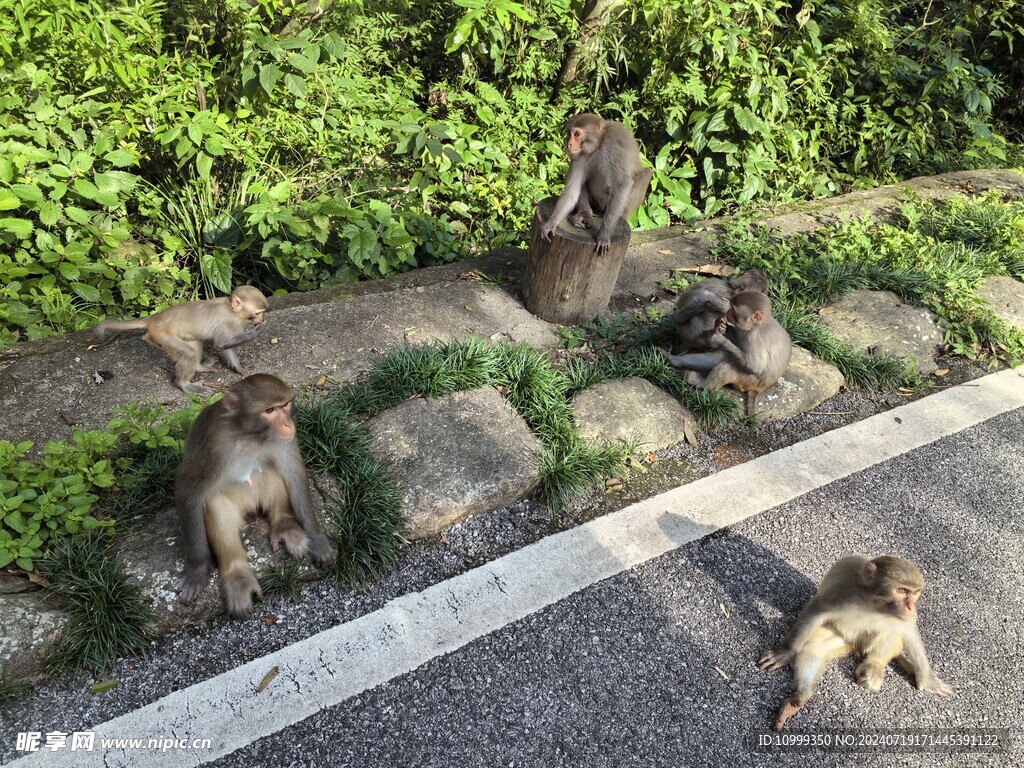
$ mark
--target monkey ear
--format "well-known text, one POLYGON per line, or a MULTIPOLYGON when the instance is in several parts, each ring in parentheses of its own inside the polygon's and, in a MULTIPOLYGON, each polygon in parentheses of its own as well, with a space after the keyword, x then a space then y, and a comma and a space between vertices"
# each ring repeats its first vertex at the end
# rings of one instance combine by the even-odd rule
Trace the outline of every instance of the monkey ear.
POLYGON ((239 394, 234 387, 229 387, 223 391, 221 401, 227 414, 232 415, 238 412, 240 404, 240 398, 239 394))
POLYGON ((241 309, 243 301, 237 294, 233 293, 230 297, 230 302, 232 310, 237 311, 241 309))
POLYGON ((761 310, 757 310, 751 314, 750 319, 756 324, 760 324, 763 320, 766 314, 761 310))
POLYGON ((859 576, 861 581, 864 586, 871 586, 874 584, 876 577, 878 568, 874 561, 869 561, 862 566, 859 576))

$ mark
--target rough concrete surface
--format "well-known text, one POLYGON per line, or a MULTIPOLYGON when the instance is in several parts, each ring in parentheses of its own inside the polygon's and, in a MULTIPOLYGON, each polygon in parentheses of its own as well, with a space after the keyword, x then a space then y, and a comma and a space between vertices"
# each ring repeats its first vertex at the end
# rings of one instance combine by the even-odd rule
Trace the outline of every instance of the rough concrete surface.
POLYGON ((987 302, 996 316, 1005 322, 1024 332, 1024 283, 1014 278, 1005 276, 995 276, 983 279, 977 291, 980 298, 987 302))

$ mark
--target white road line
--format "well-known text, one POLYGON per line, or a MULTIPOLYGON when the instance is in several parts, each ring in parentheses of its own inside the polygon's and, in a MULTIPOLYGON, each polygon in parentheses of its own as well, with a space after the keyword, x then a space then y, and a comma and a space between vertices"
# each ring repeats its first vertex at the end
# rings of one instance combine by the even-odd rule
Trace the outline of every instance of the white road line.
POLYGON ((1003 413, 1024 406, 1024 367, 993 374, 742 464, 548 538, 423 591, 398 598, 377 611, 331 629, 208 680, 166 696, 141 709, 95 726, 95 751, 33 752, 8 764, 17 768, 54 764, 62 766, 197 766, 229 753, 420 666, 587 587, 712 532, 807 493, 833 481, 965 429, 1003 413), (144 745, 150 738, 212 739, 212 750, 175 749, 166 751, 100 745, 103 739, 140 739, 144 745), (268 671, 277 665, 279 673, 261 694, 255 690, 268 671), (724 510, 718 504, 723 497, 733 499, 732 509, 724 510))

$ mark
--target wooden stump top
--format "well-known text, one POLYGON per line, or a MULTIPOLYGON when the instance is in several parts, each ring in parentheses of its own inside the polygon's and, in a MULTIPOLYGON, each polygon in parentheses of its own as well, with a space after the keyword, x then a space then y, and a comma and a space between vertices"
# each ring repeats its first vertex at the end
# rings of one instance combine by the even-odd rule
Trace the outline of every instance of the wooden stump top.
MULTIPOLYGON (((579 243, 591 243, 596 249, 597 235, 603 223, 603 217, 596 213, 591 216, 591 227, 587 229, 576 228, 569 223, 569 217, 563 220, 556 229, 554 236, 579 243)), ((542 224, 547 221, 551 215, 558 198, 554 196, 541 200, 537 205, 535 217, 539 217, 542 224)), ((630 237, 631 229, 626 219, 624 217, 613 230, 610 240, 611 246, 630 237)))

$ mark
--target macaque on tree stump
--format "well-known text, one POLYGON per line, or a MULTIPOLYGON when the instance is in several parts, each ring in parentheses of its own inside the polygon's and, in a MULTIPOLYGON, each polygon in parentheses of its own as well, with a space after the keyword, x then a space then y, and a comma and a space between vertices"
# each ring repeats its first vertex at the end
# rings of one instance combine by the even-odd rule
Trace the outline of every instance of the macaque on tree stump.
MULTIPOLYGON (((554 231, 550 241, 543 239, 542 230, 556 204, 556 198, 550 197, 538 204, 531 231, 530 244, 522 285, 524 304, 531 313, 549 322, 566 325, 588 322, 607 308, 629 241, 629 224, 623 218, 611 232, 609 248, 602 254, 595 253, 594 238, 587 230, 575 228, 564 222, 554 231)), ((594 216, 594 221, 601 227, 601 218, 594 216)))
POLYGON ((568 216, 572 227, 597 230, 595 251, 600 256, 610 248, 612 234, 621 222, 635 212, 643 202, 653 171, 642 166, 638 144, 629 129, 620 123, 604 120, 594 113, 583 113, 574 117, 567 125, 567 150, 570 160, 564 191, 541 229, 541 238, 548 242, 559 225, 568 216), (595 221, 595 212, 604 218, 599 222, 595 221))

